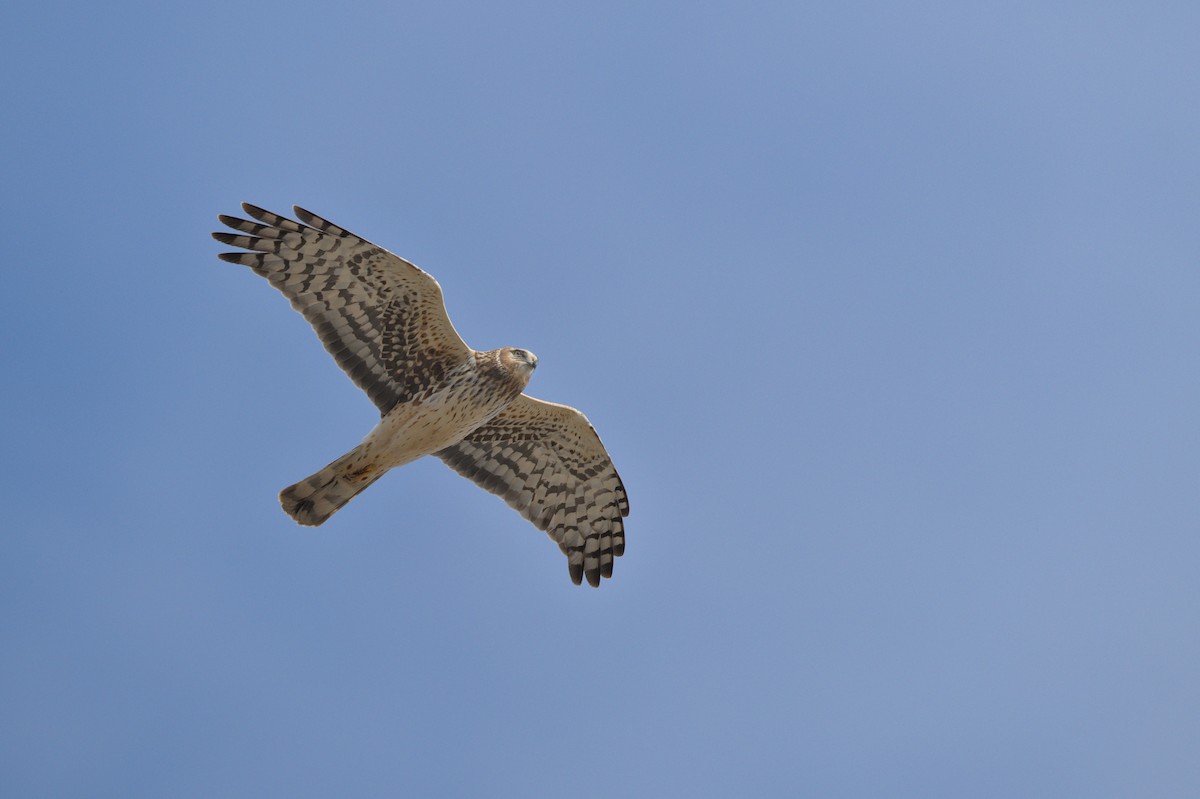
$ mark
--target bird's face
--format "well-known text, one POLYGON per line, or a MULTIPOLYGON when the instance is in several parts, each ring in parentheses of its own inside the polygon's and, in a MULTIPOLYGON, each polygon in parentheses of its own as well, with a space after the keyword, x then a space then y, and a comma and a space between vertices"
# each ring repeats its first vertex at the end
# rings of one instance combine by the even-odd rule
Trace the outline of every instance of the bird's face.
POLYGON ((532 353, 527 350, 516 348, 507 348, 502 351, 501 357, 506 366, 527 379, 531 376, 538 363, 538 358, 532 353))
POLYGON ((514 365, 526 368, 531 371, 536 368, 539 359, 530 351, 518 348, 508 348, 507 352, 511 358, 514 365))

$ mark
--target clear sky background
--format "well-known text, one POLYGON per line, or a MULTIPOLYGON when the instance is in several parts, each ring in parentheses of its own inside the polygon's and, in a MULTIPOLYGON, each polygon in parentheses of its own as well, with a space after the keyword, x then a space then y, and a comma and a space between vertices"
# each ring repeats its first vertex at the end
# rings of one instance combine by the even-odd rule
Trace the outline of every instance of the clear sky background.
POLYGON ((1198 3, 372 3, 120 3, 9 4, 0 15, 4 239, 0 596, 0 794, 9 797, 646 796, 1171 797, 1200 795, 1200 52, 1198 3), (631 494, 627 552, 600 590, 573 587, 558 548, 500 501, 430 459, 391 473, 319 530, 298 528, 277 508, 276 493, 357 443, 378 417, 286 301, 252 273, 216 259, 216 216, 245 200, 281 211, 296 202, 416 262, 440 279, 456 327, 473 347, 525 346, 542 358, 530 393, 583 408, 604 437, 631 494))

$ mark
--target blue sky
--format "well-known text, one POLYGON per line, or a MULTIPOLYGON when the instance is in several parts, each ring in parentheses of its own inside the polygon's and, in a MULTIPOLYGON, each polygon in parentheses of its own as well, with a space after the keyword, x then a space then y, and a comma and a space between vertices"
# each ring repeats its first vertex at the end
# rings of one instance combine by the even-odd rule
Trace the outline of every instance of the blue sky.
POLYGON ((1185 796, 1200 792, 1199 422, 1200 192, 1200 8, 1193 3, 360 4, 340 9, 304 4, 23 4, 0 15, 6 241, 1 484, 7 512, 0 547, 0 785, 3 796, 225 797, 422 796, 1185 796), (275 493, 357 443, 377 417, 302 320, 262 279, 218 259, 209 232, 244 199, 280 211, 296 202, 414 261, 440 279, 456 327, 473 347, 525 346, 542 359, 529 393, 582 408, 601 432, 631 494, 627 552, 601 590, 572 587, 558 549, 505 505, 432 460, 390 474, 318 531, 296 527, 278 508, 275 493))

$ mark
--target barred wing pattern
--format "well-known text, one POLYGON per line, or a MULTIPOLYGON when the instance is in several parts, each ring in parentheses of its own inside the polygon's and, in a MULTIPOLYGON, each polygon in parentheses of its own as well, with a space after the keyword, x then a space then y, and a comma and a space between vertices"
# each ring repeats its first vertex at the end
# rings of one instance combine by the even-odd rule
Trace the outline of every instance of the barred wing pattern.
POLYGON ((624 553, 624 518, 630 511, 624 487, 600 439, 586 417, 574 408, 538 400, 523 394, 492 421, 471 433, 461 442, 436 453, 450 468, 496 494, 557 542, 568 559, 570 578, 579 585, 585 575, 591 586, 612 575, 613 560, 624 553))
POLYGON ((221 253, 221 260, 248 266, 271 282, 312 325, 329 353, 383 413, 441 383, 447 372, 473 354, 449 321, 439 285, 432 276, 405 260, 301 208, 293 207, 299 223, 244 202, 241 207, 258 222, 220 214, 220 221, 240 234, 214 233, 216 240, 251 252, 221 253))

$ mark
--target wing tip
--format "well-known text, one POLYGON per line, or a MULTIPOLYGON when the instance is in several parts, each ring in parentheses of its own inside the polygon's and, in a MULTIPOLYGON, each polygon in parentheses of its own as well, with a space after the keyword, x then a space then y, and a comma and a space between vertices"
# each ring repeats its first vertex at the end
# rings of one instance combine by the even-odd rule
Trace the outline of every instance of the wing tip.
POLYGON ((292 209, 296 217, 302 222, 328 235, 339 237, 358 237, 341 227, 318 215, 298 205, 293 205, 292 209))

